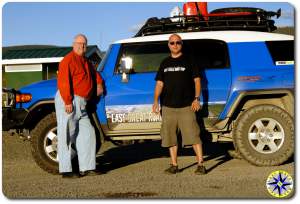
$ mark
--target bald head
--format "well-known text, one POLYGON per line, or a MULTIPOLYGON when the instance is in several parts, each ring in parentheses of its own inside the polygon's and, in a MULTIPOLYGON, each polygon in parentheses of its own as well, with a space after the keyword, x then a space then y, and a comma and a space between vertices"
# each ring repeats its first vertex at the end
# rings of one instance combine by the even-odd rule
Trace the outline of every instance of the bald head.
POLYGON ((73 48, 73 50, 76 54, 80 56, 84 56, 86 52, 87 48, 87 38, 86 36, 82 34, 79 34, 74 37, 73 48))
POLYGON ((180 57, 182 54, 182 41, 181 37, 177 34, 173 34, 169 36, 168 46, 171 52, 171 56, 174 58, 180 57))
POLYGON ((86 43, 87 41, 87 37, 83 34, 77 34, 74 38, 74 42, 79 38, 80 39, 81 38, 85 39, 86 43))
POLYGON ((176 34, 172 34, 171 36, 170 34, 169 41, 169 42, 174 39, 182 41, 180 40, 182 40, 180 36, 181 35, 176 34))

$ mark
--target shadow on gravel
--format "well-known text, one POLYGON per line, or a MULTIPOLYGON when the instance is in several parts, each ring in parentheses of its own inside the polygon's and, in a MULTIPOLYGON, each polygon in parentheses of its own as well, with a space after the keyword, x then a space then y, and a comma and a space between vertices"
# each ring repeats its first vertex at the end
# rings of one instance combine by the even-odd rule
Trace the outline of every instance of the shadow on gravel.
POLYGON ((105 193, 104 196, 106 198, 111 198, 115 199, 122 198, 143 198, 151 196, 156 196, 157 194, 158 193, 148 192, 127 192, 125 193, 105 193))
MULTIPOLYGON (((98 164, 97 169, 103 173, 106 173, 112 170, 116 169, 121 168, 128 165, 141 162, 147 160, 157 158, 165 158, 169 157, 168 148, 161 148, 161 140, 155 141, 148 141, 136 144, 132 144, 124 146, 114 147, 106 151, 101 155, 96 158, 98 164)), ((214 160, 218 162, 212 166, 206 166, 208 172, 212 171, 216 167, 232 159, 227 152, 228 150, 233 148, 232 144, 222 143, 203 143, 204 154, 205 156, 205 161, 214 160)), ((195 156, 194 152, 192 148, 178 148, 178 156, 195 156)), ((198 164, 194 163, 180 169, 181 172, 198 164)))

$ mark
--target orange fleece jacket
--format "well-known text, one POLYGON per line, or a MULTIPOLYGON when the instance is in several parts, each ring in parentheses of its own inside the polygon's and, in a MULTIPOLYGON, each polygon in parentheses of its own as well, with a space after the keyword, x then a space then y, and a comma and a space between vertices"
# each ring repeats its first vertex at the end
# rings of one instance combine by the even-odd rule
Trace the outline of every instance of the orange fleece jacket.
POLYGON ((96 84, 102 84, 102 79, 99 73, 95 70, 90 62, 84 57, 78 55, 73 51, 72 51, 66 55, 60 63, 59 66, 57 81, 58 88, 66 106, 72 103, 73 98, 74 94, 80 96, 88 100, 92 96, 94 88, 93 85, 93 80, 96 80, 96 84))

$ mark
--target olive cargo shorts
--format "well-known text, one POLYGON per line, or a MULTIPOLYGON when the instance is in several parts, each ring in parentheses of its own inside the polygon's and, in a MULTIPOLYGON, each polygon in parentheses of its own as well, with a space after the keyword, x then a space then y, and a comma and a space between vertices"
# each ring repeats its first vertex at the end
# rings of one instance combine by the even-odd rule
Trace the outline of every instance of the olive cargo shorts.
POLYGON ((200 135, 200 129, 197 122, 195 113, 191 110, 191 106, 186 107, 182 108, 171 108, 164 106, 162 108, 162 122, 161 131, 162 143, 162 147, 169 147, 174 146, 178 144, 177 140, 177 136, 178 128, 181 132, 183 146, 188 145, 197 144, 201 144, 200 135))

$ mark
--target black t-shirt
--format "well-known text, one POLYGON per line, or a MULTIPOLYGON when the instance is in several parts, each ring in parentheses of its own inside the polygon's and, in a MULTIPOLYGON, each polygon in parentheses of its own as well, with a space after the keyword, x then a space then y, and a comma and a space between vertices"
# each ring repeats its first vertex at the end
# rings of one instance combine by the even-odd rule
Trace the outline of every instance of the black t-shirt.
POLYGON ((190 106, 195 96, 195 89, 194 78, 200 77, 200 69, 195 66, 192 60, 183 55, 179 56, 181 57, 176 58, 168 57, 162 61, 162 62, 155 78, 156 81, 163 81, 164 85, 162 92, 160 96, 161 105, 173 108, 180 108, 190 106))

